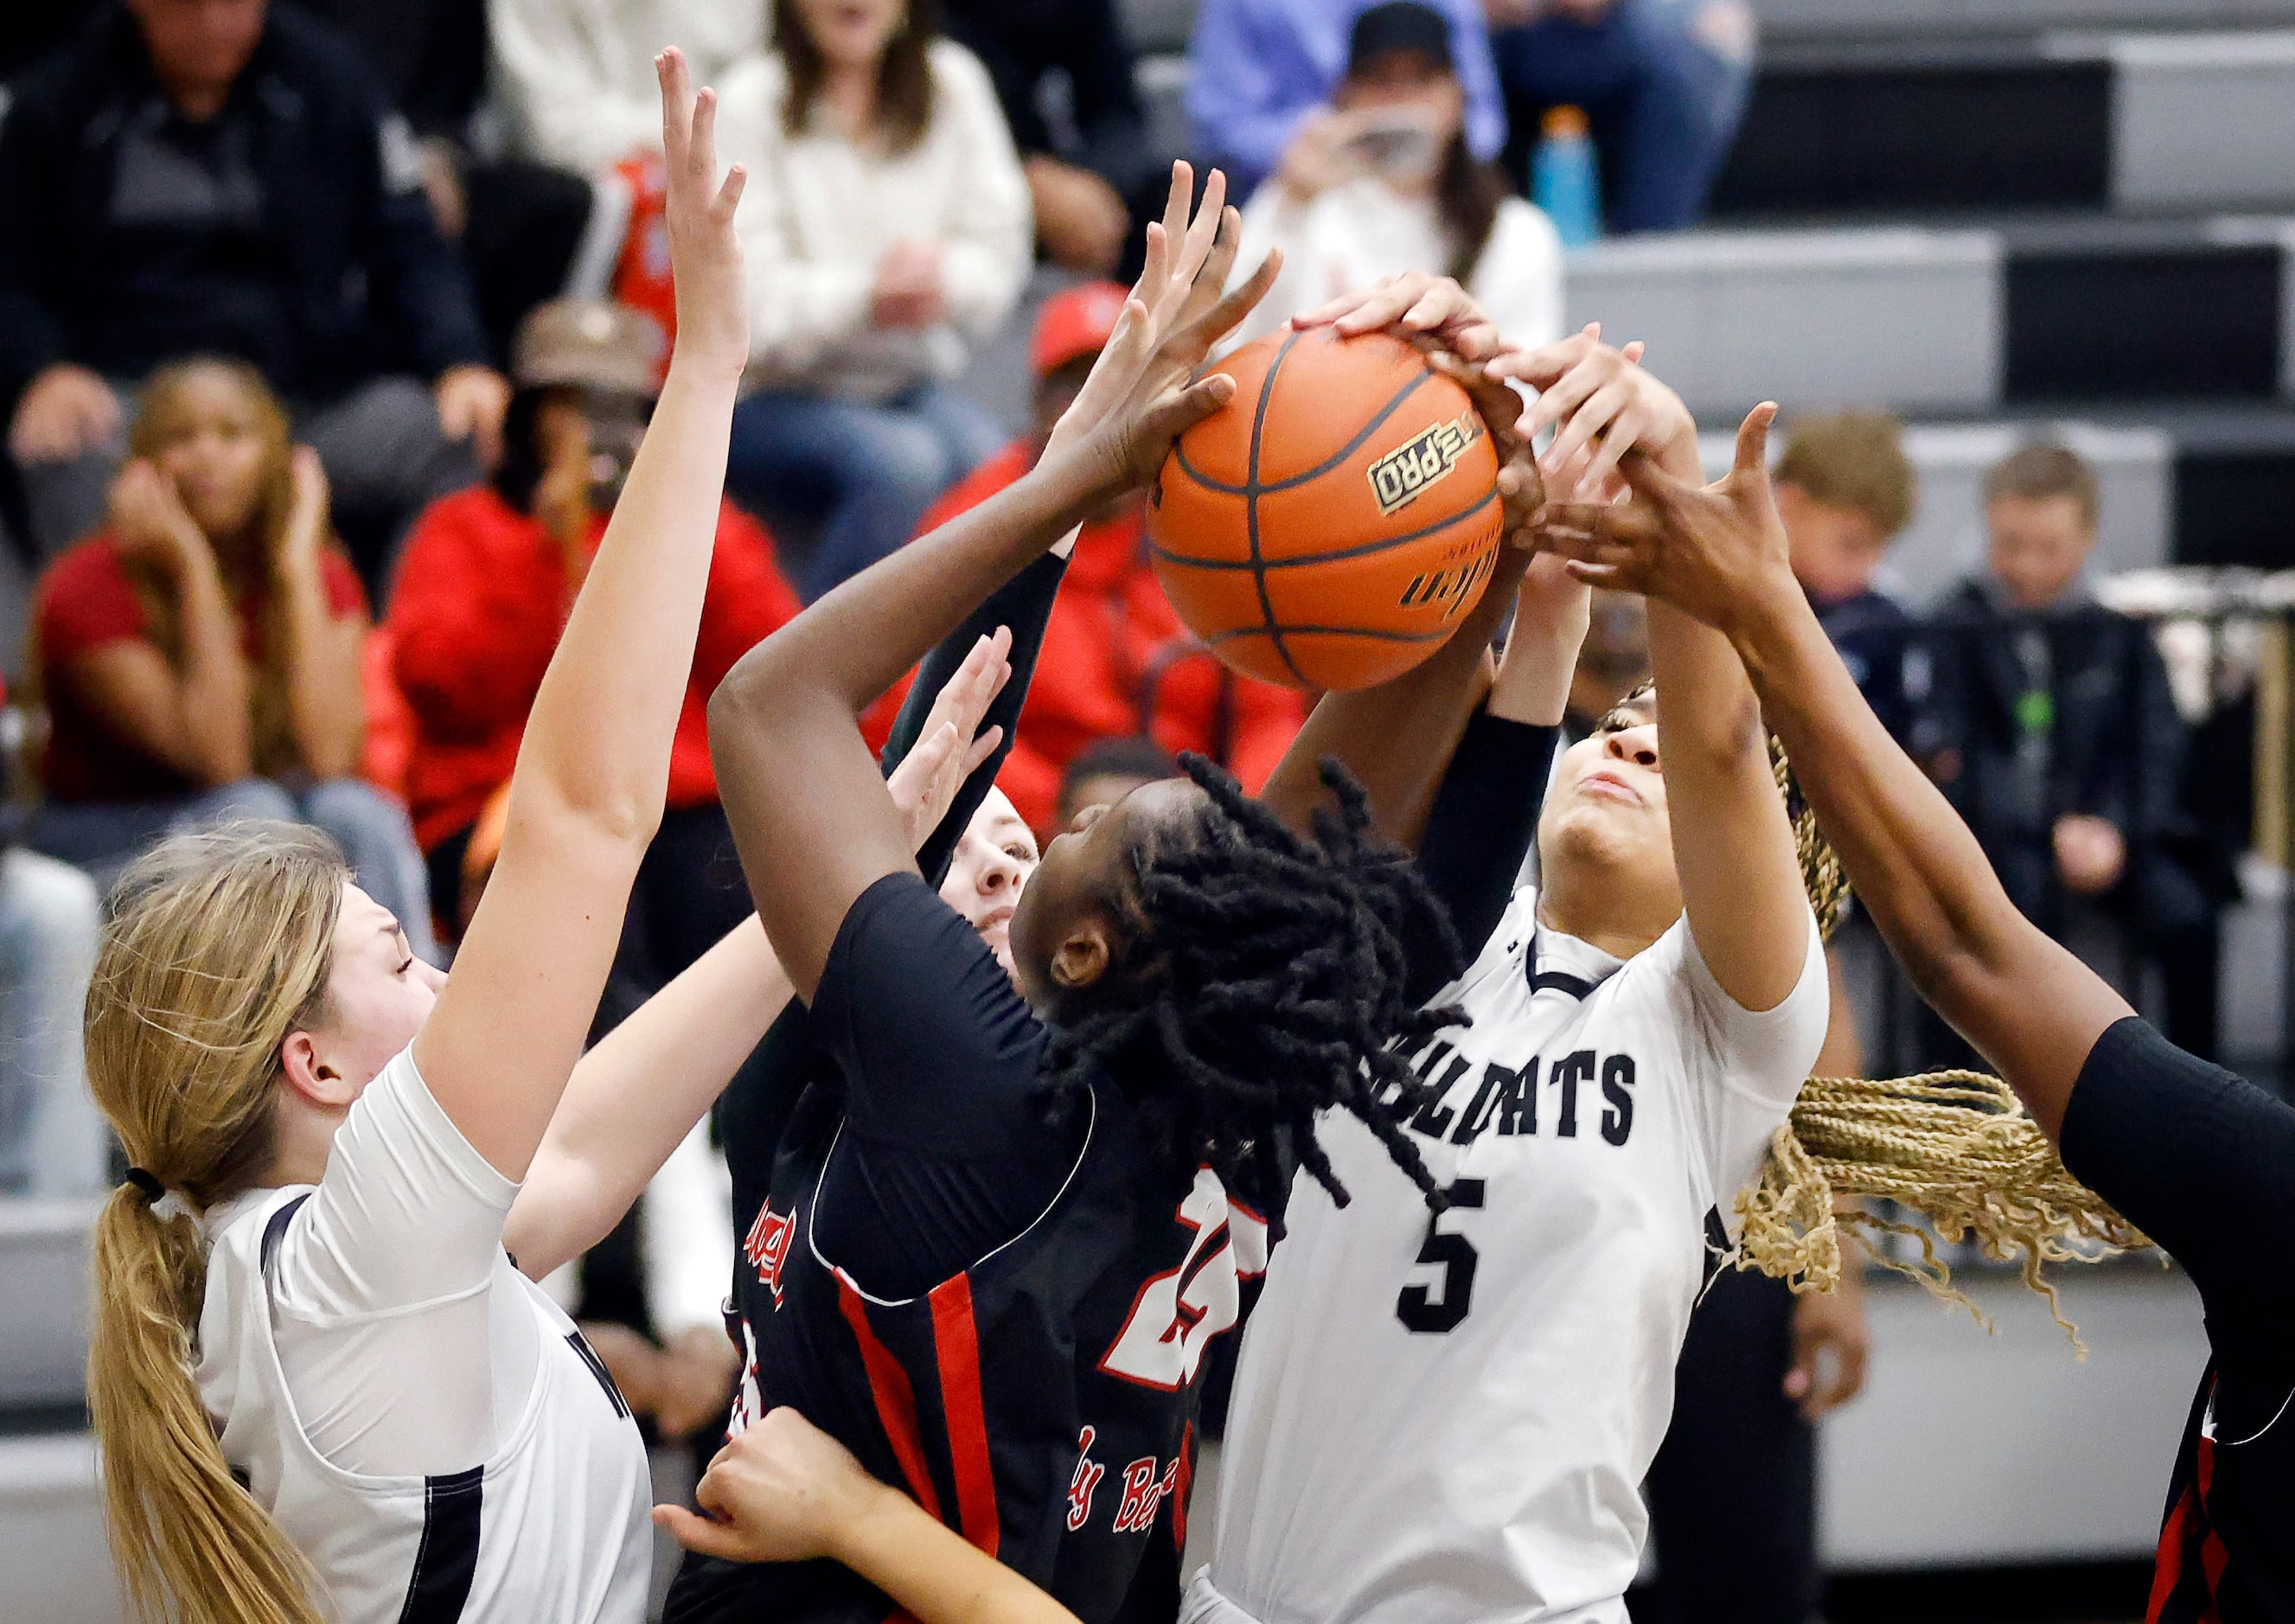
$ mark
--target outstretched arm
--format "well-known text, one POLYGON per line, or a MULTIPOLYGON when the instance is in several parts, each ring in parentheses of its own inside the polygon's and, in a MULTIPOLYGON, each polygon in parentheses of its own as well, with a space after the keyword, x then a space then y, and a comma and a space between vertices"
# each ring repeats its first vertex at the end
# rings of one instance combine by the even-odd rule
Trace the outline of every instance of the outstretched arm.
POLYGON ((1631 469, 1638 502, 1611 514, 1573 549, 1581 579, 1657 596, 1725 632, 1743 661, 1771 727, 1785 742, 1800 784, 1869 914, 1924 998, 1994 1065, 2053 1138, 2089 1050, 2107 1027, 2133 1012, 2110 986, 2014 910, 1967 827, 1882 726, 1858 692, 1791 573, 1785 532, 1775 513, 1766 467, 1766 435, 1776 408, 1765 404, 1744 420, 1733 474, 1709 490, 1645 468, 1631 469))
POLYGON ((523 1179, 572 1072, 616 949, 632 883, 662 814, 674 724, 682 706, 715 540, 732 407, 747 347, 739 251, 731 224, 744 180, 738 167, 717 184, 713 135, 715 94, 693 92, 682 56, 673 48, 658 58, 666 151, 668 224, 679 305, 678 338, 660 403, 534 706, 513 776, 502 853, 446 988, 414 1044, 429 1089, 471 1145, 507 1178, 523 1179))
MULTIPOLYGON (((508 1219, 503 1242, 524 1271, 536 1280, 596 1245, 619 1222, 790 1004, 793 991, 757 919, 752 915, 612 1031, 578 1062, 508 1219)), ((943 822, 960 788, 996 747, 1002 730, 981 722, 1009 675, 984 642, 972 649, 939 690, 886 787, 911 841, 920 841, 943 822)))
POLYGON ((1205 209, 1185 231, 1151 225, 1149 261, 1140 287, 1071 412, 1077 432, 1056 437, 1035 470, 1010 488, 894 554, 821 600, 742 659, 710 705, 712 750, 725 804, 760 915, 801 998, 812 998, 837 933, 853 901, 878 879, 915 866, 873 761, 853 724, 862 709, 997 589, 1105 502, 1151 478, 1174 436, 1223 402, 1234 386, 1223 375, 1188 383, 1213 341, 1258 299, 1266 274, 1221 298, 1237 228, 1232 209, 1217 214, 1217 176, 1205 209))
POLYGON ((656 1506, 655 1520, 689 1550, 736 1562, 836 1560, 879 1588, 921 1624, 1077 1624, 1072 1613, 1017 1573, 972 1546, 901 1492, 870 1477, 844 1448, 791 1408, 782 1407, 740 1433, 716 1455, 696 1493, 706 1516, 670 1505, 656 1506))

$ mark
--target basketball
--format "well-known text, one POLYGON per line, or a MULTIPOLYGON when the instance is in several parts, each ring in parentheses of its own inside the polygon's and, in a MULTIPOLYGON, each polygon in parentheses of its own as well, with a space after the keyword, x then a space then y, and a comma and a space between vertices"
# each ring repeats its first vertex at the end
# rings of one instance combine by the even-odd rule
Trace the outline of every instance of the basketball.
POLYGON ((1237 385, 1229 404, 1180 437, 1151 493, 1148 527, 1155 571, 1177 614, 1224 661, 1243 673, 1297 688, 1345 690, 1369 687, 1404 672, 1435 651, 1479 598, 1492 572, 1502 528, 1495 449, 1465 389, 1431 369, 1412 347, 1384 332, 1341 339, 1328 327, 1279 332, 1239 349, 1220 366, 1237 385))

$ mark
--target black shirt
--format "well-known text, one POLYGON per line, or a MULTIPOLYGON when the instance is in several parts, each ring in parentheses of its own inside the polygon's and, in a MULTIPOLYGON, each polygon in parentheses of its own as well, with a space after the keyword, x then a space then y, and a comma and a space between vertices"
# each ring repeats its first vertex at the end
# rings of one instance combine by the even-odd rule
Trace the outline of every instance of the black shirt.
POLYGON ((2111 1026, 2090 1052, 2067 1107, 2061 1146, 2067 1167, 2164 1248, 2190 1274, 2202 1298, 2212 1354, 2174 1468, 2148 1619, 2151 1624, 2295 1622, 2295 1420, 2287 1417, 2295 1386, 2295 1109, 2250 1082, 2178 1049, 2134 1016, 2111 1026))

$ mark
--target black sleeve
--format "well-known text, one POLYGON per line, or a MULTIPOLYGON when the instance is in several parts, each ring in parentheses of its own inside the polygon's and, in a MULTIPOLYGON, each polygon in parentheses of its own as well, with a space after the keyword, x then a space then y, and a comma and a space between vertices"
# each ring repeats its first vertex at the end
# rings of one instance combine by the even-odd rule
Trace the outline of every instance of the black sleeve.
POLYGON ((1048 553, 1025 567, 989 599, 923 661, 880 755, 880 764, 887 775, 913 747, 939 691, 979 638, 1002 625, 1012 631, 1011 675, 984 722, 1002 726, 1004 734, 994 754, 968 779, 945 817, 918 853, 918 869, 935 888, 944 876, 958 839, 986 796, 1014 743, 1018 715, 1025 701, 1053 606, 1067 567, 1067 559, 1048 553))
MULTIPOLYGON (((1480 708, 1473 715, 1439 787, 1417 860, 1421 873, 1450 913, 1462 951, 1470 963, 1503 916, 1532 842, 1560 730, 1507 721, 1480 708)), ((1442 976, 1422 987, 1413 983, 1413 999, 1421 1001, 1450 977, 1442 976)))
POLYGON ((970 925, 913 873, 886 876, 856 899, 833 942, 812 1008, 817 1032, 846 1080, 845 1136, 823 1185, 815 1216, 825 1252, 875 1293, 904 1297, 927 1290, 1022 1232, 1051 1202, 1072 1168, 1082 1123, 1063 1133, 1045 1125, 1038 1087, 1045 1032, 970 925))
POLYGON ((2219 1357, 2232 1364, 2243 1346, 2283 1350, 2295 1323, 2295 1108, 2238 1075, 2185 1053, 2137 1016, 2118 1021, 2098 1039, 2082 1069, 2065 1113, 2061 1149, 2067 1167, 2166 1250, 2190 1275, 2202 1295, 2219 1357))

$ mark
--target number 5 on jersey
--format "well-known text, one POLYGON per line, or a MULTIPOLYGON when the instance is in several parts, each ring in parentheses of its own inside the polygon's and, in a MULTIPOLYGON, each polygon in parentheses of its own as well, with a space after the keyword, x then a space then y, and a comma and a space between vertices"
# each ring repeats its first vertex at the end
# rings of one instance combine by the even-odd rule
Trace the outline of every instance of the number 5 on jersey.
MULTIPOLYGON (((1427 1285, 1415 1284, 1402 1287, 1396 1304, 1397 1318, 1411 1333, 1448 1334, 1468 1316, 1479 1255, 1463 1234, 1443 1232, 1440 1223, 1448 1213, 1430 1215, 1427 1236, 1416 1260, 1419 1265, 1440 1267, 1442 1271, 1438 1291, 1427 1285)), ((1458 1179, 1444 1188, 1451 1211, 1482 1208, 1485 1183, 1480 1179, 1458 1179)))

